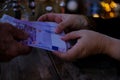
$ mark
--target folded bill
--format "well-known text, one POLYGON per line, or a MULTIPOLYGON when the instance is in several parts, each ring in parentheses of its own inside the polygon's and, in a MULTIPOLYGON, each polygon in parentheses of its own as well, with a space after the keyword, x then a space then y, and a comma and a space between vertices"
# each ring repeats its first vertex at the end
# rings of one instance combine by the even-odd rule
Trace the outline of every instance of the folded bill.
POLYGON ((55 51, 66 52, 70 45, 69 44, 69 43, 62 40, 61 39, 62 36, 65 35, 64 32, 60 34, 57 34, 54 32, 56 27, 57 27, 58 24, 54 22, 46 22, 32 21, 34 22, 30 21, 32 22, 28 21, 25 21, 19 20, 15 18, 8 15, 4 14, 1 19, 0 21, 4 23, 5 22, 9 23, 16 27, 16 28, 21 29, 28 33, 30 37, 26 40, 22 41, 23 44, 30 46, 39 48, 51 51, 55 51))

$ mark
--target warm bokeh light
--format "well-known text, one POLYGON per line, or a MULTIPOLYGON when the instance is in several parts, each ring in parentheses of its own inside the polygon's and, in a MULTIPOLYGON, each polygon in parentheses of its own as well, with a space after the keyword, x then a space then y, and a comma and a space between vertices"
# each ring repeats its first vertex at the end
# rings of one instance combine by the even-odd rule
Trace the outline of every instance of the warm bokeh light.
POLYGON ((111 9, 112 8, 116 8, 117 6, 117 5, 113 0, 110 4, 111 9))
POLYGON ((106 12, 110 12, 111 10, 111 8, 109 4, 105 2, 103 2, 102 0, 101 5, 106 12))
POLYGON ((109 14, 111 18, 115 17, 115 14, 112 12, 109 13, 109 14))
POLYGON ((99 18, 100 17, 99 14, 93 14, 94 19, 95 18, 99 18))
POLYGON ((105 16, 107 16, 107 19, 109 15, 109 19, 110 18, 116 17, 115 8, 117 8, 118 4, 117 6, 117 3, 113 2, 115 1, 107 2, 101 1, 100 3, 102 7, 103 11, 104 9, 103 14, 109 14, 105 16))
POLYGON ((105 4, 105 8, 104 8, 106 12, 110 12, 111 10, 110 6, 108 5, 110 4, 105 4))

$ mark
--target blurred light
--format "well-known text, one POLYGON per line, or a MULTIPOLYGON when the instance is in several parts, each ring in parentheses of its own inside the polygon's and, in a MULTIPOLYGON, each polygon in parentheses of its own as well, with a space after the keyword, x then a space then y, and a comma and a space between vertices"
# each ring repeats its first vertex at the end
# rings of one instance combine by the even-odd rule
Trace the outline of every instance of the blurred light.
POLYGON ((46 6, 45 10, 49 12, 53 10, 53 7, 51 6, 46 6))
POLYGON ((106 12, 110 12, 111 10, 111 9, 109 5, 110 4, 105 4, 105 10, 106 12))
POLYGON ((102 1, 100 3, 103 8, 106 12, 110 12, 111 10, 111 8, 116 8, 117 6, 117 4, 113 1, 112 0, 110 4, 102 1))
POLYGON ((111 18, 115 17, 115 13, 111 12, 109 14, 111 18))
POLYGON ((103 9, 104 10, 103 15, 106 15, 102 17, 105 18, 106 17, 107 18, 112 18, 117 16, 115 10, 118 6, 118 4, 113 1, 109 2, 107 2, 101 1, 100 3, 103 9), (104 12, 105 12, 105 13, 104 14, 104 12), (108 16, 109 16, 110 17, 108 17, 108 16))
POLYGON ((116 3, 112 1, 110 4, 111 9, 112 8, 116 8, 117 6, 117 4, 116 3))
POLYGON ((94 19, 95 18, 99 18, 100 17, 99 14, 93 14, 94 19))
POLYGON ((72 11, 75 11, 77 9, 78 5, 78 3, 76 1, 72 0, 69 2, 68 3, 67 8, 72 11))
POLYGON ((61 1, 59 5, 59 6, 64 7, 65 6, 65 2, 63 1, 61 1))
POLYGON ((101 1, 100 3, 102 7, 105 7, 105 2, 101 1))

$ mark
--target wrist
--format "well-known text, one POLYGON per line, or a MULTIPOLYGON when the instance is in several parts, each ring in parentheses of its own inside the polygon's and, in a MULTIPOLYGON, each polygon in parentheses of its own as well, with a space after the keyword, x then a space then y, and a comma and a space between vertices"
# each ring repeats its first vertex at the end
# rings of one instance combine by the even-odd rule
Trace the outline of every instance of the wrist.
MULTIPOLYGON (((110 37, 109 36, 109 40, 107 40, 107 43, 105 40, 106 44, 105 53, 111 57, 112 57, 116 59, 120 59, 120 40, 110 37)), ((107 35, 107 37, 108 37, 108 36, 107 35)))

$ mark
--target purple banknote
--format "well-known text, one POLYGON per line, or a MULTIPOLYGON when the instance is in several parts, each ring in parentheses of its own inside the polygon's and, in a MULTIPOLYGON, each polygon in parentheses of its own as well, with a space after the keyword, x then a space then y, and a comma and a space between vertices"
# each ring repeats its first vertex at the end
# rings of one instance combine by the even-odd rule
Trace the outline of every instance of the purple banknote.
POLYGON ((28 21, 24 21, 16 19, 15 18, 5 14, 6 15, 3 15, 0 21, 3 22, 7 22, 13 25, 19 29, 21 29, 28 33, 30 36, 27 40, 21 41, 25 44, 29 46, 35 47, 51 51, 55 51, 66 52, 69 47, 70 47, 69 43, 62 40, 61 39, 62 36, 65 35, 64 32, 60 34, 57 34, 54 32, 56 27, 57 27, 58 24, 54 22, 45 22, 31 21, 33 22, 28 21))

